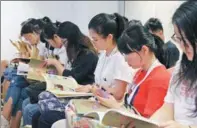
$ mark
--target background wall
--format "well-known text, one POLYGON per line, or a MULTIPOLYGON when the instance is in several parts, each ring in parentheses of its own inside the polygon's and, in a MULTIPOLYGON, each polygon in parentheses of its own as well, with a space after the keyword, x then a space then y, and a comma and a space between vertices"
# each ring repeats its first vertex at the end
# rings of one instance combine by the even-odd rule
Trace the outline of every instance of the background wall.
POLYGON ((63 21, 68 20, 73 22, 76 23, 85 34, 88 34, 88 24, 91 18, 97 14, 103 12, 110 13, 119 12, 120 10, 119 6, 119 1, 1 1, 1 59, 11 59, 14 55, 15 52, 16 54, 16 49, 13 47, 9 41, 9 39, 16 40, 17 40, 20 33, 20 23, 24 21, 29 18, 40 18, 46 16, 50 17, 53 21, 57 20, 59 21, 63 21))
POLYGON ((183 1, 125 1, 125 4, 124 1, 1 1, 1 59, 11 59, 14 55, 16 53, 16 49, 13 47, 8 39, 17 40, 20 32, 20 23, 28 18, 34 17, 35 18, 40 18, 46 16, 50 17, 54 22, 55 20, 62 21, 68 20, 77 24, 84 33, 88 35, 88 24, 91 18, 97 14, 102 12, 111 13, 117 12, 121 13, 125 12, 125 16, 131 19, 136 19, 141 20, 143 24, 151 17, 157 17, 162 21, 166 38, 166 41, 170 39, 171 35, 173 34, 173 30, 171 22, 171 18, 175 10, 183 1), (124 8, 124 4, 125 6, 125 11, 124 8))
POLYGON ((136 19, 141 20, 143 24, 151 17, 155 17, 160 19, 163 24, 164 29, 164 33, 166 37, 166 41, 168 41, 173 34, 173 29, 171 21, 172 16, 175 11, 183 1, 125 1, 125 16, 126 16, 130 19, 136 19))

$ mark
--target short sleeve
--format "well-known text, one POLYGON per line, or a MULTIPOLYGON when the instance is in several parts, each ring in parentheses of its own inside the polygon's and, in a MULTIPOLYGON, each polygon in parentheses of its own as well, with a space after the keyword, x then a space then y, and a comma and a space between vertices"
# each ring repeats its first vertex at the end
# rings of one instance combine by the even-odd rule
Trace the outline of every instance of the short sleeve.
POLYGON ((178 80, 177 75, 177 74, 179 71, 181 63, 179 62, 177 62, 176 66, 175 66, 173 71, 172 74, 169 87, 167 92, 167 96, 166 94, 164 101, 167 103, 174 103, 175 99, 175 93, 176 95, 175 90, 177 83, 177 78, 178 80))
POLYGON ((37 47, 39 51, 39 56, 46 57, 47 55, 47 49, 44 44, 40 43, 37 45, 37 47))
POLYGON ((59 56, 59 59, 60 63, 66 65, 68 60, 68 59, 65 47, 61 47, 63 48, 58 49, 60 48, 56 49, 54 49, 54 54, 59 56))
POLYGON ((170 81, 170 85, 168 89, 167 93, 164 100, 166 103, 174 103, 174 98, 173 87, 172 83, 173 79, 173 76, 172 79, 170 81))
POLYGON ((131 82, 133 78, 134 72, 132 68, 130 67, 129 66, 122 55, 120 57, 119 55, 116 59, 116 60, 115 64, 116 62, 114 73, 113 79, 114 77, 114 79, 124 81, 128 83, 132 83, 131 82))

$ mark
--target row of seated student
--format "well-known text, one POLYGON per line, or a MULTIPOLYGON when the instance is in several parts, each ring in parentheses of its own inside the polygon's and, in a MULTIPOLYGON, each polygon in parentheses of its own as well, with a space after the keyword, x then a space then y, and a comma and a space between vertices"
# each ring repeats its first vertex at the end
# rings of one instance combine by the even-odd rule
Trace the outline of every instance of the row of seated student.
MULTIPOLYGON (((111 108, 120 108, 120 101, 125 98, 125 103, 134 106, 142 116, 157 121, 161 123, 161 128, 197 128, 197 122, 196 111, 197 106, 196 85, 196 62, 197 18, 194 16, 197 15, 197 1, 186 1, 173 13, 172 21, 174 28, 174 34, 171 38, 180 45, 183 52, 181 60, 174 66, 179 57, 179 52, 175 45, 170 42, 164 44, 164 34, 162 25, 158 19, 152 18, 143 26, 140 21, 134 20, 128 22, 127 18, 123 17, 118 14, 109 14, 101 13, 92 18, 88 26, 90 36, 93 40, 92 41, 80 31, 77 25, 67 21, 62 23, 52 23, 50 19, 46 17, 42 19, 31 19, 22 24, 21 32, 21 36, 25 38, 31 45, 36 45, 40 52, 39 53, 46 61, 48 65, 54 65, 58 71, 58 75, 68 76, 72 76, 81 86, 75 90, 81 92, 94 92, 101 85, 111 96, 107 99, 99 96, 98 94, 94 93, 101 104, 111 108), (53 53, 59 55, 59 60, 46 58, 49 53, 47 48, 42 46, 41 39, 47 42, 54 48, 53 53), (127 87, 128 84, 128 94, 124 97, 127 87), (134 75, 133 69, 139 69, 134 75)), ((21 116, 23 116, 24 125, 32 125, 32 128, 65 127, 65 107, 69 100, 67 99, 60 100, 50 93, 45 91, 46 85, 44 82, 30 81, 21 76, 13 75, 13 71, 12 67, 8 67, 9 72, 4 76, 4 80, 11 81, 6 94, 5 103, 1 117, 1 127, 19 127, 21 116)), ((76 127, 85 122, 79 121, 76 127)))

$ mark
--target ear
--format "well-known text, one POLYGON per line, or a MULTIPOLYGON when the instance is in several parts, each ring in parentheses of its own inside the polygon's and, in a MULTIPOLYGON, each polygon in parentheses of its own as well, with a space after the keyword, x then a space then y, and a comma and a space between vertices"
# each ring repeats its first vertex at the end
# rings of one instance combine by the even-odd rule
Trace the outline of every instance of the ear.
POLYGON ((53 37, 54 39, 58 37, 57 33, 56 35, 55 33, 53 37))
POLYGON ((111 34, 110 33, 107 37, 108 40, 113 40, 113 35, 111 34))
POLYGON ((145 45, 143 45, 140 51, 143 55, 145 55, 149 53, 150 49, 145 45))

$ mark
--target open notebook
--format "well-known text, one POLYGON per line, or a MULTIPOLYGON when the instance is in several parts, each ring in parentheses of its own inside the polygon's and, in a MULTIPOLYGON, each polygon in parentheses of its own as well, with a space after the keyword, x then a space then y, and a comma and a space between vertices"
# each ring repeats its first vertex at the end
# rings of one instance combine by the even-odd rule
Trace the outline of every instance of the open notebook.
POLYGON ((106 107, 100 104, 96 101, 93 99, 74 99, 70 102, 75 106, 76 113, 80 115, 83 115, 89 112, 93 111, 100 112, 104 112, 108 110, 109 108, 106 107))
POLYGON ((120 127, 122 124, 126 126, 132 121, 136 128, 158 128, 158 123, 151 120, 135 114, 133 114, 127 111, 123 110, 110 109, 105 112, 90 112, 84 115, 86 117, 94 119, 99 121, 101 125, 102 124, 108 126, 116 127, 120 127))
POLYGON ((93 94, 91 93, 87 93, 75 92, 75 90, 78 86, 78 84, 76 80, 74 78, 70 77, 58 76, 59 75, 46 74, 44 73, 42 74, 46 82, 47 86, 46 90, 52 93, 57 97, 59 98, 63 97, 61 98, 68 97, 76 97, 93 96, 93 94))

